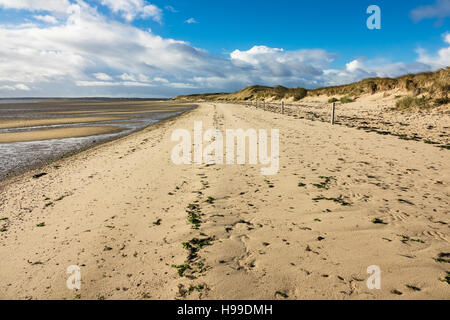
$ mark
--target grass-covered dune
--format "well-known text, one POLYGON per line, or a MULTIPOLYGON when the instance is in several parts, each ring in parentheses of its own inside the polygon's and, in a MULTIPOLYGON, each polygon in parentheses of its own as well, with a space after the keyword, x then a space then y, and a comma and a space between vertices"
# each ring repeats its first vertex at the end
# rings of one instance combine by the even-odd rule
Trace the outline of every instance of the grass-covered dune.
POLYGON ((297 88, 293 89, 280 86, 273 87, 254 85, 243 89, 234 93, 219 93, 199 94, 184 96, 180 96, 173 99, 178 100, 194 100, 217 101, 240 101, 263 100, 275 100, 292 99, 296 101, 300 100, 306 96, 308 91, 303 88, 297 88))
POLYGON ((288 88, 281 86, 271 87, 254 85, 233 93, 217 93, 199 94, 175 97, 174 100, 219 101, 279 101, 283 100, 294 101, 299 101, 306 97, 323 96, 329 96, 331 101, 340 101, 344 103, 351 102, 366 94, 374 94, 394 90, 398 90, 403 98, 398 101, 397 106, 402 109, 413 107, 428 107, 439 106, 450 102, 448 95, 450 88, 450 67, 433 72, 414 74, 410 74, 396 78, 370 78, 354 83, 345 85, 326 87, 309 90, 302 88, 288 88))

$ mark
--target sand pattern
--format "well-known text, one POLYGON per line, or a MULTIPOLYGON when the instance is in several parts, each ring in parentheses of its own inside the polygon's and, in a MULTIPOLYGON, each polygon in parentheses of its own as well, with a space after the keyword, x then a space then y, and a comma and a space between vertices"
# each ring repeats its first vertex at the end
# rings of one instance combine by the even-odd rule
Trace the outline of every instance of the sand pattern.
MULTIPOLYGON (((383 135, 391 135, 403 140, 421 141, 428 144, 434 145, 439 148, 450 149, 450 105, 442 106, 433 110, 408 110, 400 111, 395 109, 400 92, 392 91, 368 95, 363 95, 353 102, 344 104, 338 102, 336 108, 336 125, 340 125, 353 128, 367 132, 383 135)), ((285 104, 285 114, 300 119, 305 119, 313 121, 330 122, 331 105, 329 96, 319 96, 315 97, 308 97, 298 102, 290 102, 285 104)), ((272 112, 281 113, 281 102, 259 102, 258 107, 272 112)), ((255 102, 244 102, 241 104, 255 108, 255 102)))
POLYGON ((448 299, 450 292, 449 280, 450 151, 420 142, 403 140, 389 135, 372 134, 361 130, 246 108, 240 105, 206 103, 179 117, 161 122, 145 130, 60 161, 35 172, 2 183, 0 187, 0 298, 25 299, 448 299), (231 129, 280 129, 281 165, 279 175, 262 177, 259 165, 199 165, 175 166, 169 157, 174 144, 169 141, 172 130, 178 128, 192 129, 195 120, 202 120, 204 128, 231 129), (82 290, 73 292, 66 288, 66 268, 76 264, 82 268, 82 290), (382 290, 369 290, 365 284, 369 276, 365 270, 373 264, 382 269, 382 290))

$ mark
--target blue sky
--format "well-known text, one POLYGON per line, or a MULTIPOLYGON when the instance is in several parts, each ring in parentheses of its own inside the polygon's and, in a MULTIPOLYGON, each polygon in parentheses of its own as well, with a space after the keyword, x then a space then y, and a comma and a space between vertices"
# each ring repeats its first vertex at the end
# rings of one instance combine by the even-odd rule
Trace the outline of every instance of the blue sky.
MULTIPOLYGON (((218 54, 231 52, 237 48, 250 48, 256 44, 291 50, 302 48, 322 48, 332 52, 337 52, 348 59, 354 57, 356 47, 361 49, 361 55, 376 57, 390 51, 393 59, 405 58, 404 51, 408 51, 407 59, 415 59, 414 50, 418 45, 428 48, 435 49, 443 45, 441 36, 449 27, 448 20, 439 27, 435 26, 436 19, 428 19, 416 24, 410 17, 410 11, 425 4, 433 4, 434 1, 413 0, 407 1, 380 1, 368 0, 326 1, 322 0, 310 1, 287 0, 267 1, 241 1, 237 0, 221 1, 200 0, 190 1, 183 0, 171 3, 181 11, 176 14, 166 14, 164 26, 155 26, 145 20, 135 24, 144 27, 151 27, 163 36, 183 39, 197 46, 218 54), (365 13, 368 6, 376 3, 382 10, 382 29, 374 32, 366 28, 366 19, 370 16, 365 13), (188 28, 182 21, 193 16, 199 23, 188 28)), ((167 1, 153 2, 163 6, 167 1)))
POLYGON ((0 97, 27 96, 107 96, 168 97, 185 93, 232 91, 251 84, 298 86, 310 88, 347 83, 374 76, 397 76, 411 72, 429 71, 448 66, 450 62, 450 41, 449 30, 450 0, 395 1, 389 0, 304 1, 296 0, 259 1, 163 0, 0 0, 0 97), (369 30, 365 24, 369 16, 365 10, 371 5, 378 5, 381 10, 381 30, 369 30))

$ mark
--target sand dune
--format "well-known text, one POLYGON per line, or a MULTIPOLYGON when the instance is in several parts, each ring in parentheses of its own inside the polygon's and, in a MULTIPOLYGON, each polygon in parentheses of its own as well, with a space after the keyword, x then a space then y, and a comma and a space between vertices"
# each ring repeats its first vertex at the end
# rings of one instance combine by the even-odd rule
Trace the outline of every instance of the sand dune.
POLYGON ((450 152, 422 142, 410 141, 316 121, 312 122, 241 106, 205 103, 195 110, 119 140, 97 147, 34 172, 2 183, 0 194, 0 298, 25 299, 351 299, 449 299, 450 287, 444 280, 448 276, 450 184, 450 152), (172 130, 179 128, 191 129, 196 120, 202 120, 204 128, 231 129, 280 129, 281 165, 279 175, 262 177, 259 165, 173 165, 170 156, 174 144, 170 139, 172 130), (68 291, 66 268, 76 264, 82 269, 82 287, 80 291, 68 291), (380 266, 382 273, 382 290, 371 290, 366 286, 367 268, 372 265, 380 266), (197 219, 198 230, 188 221, 189 217, 197 219), (40 171, 48 174, 37 179, 31 177, 40 171))

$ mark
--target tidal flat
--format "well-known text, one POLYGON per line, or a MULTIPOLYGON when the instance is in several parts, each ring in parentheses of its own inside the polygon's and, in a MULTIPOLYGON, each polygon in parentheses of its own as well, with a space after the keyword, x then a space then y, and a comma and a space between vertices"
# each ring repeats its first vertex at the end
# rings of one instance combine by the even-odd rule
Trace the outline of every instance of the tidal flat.
POLYGON ((175 116, 193 108, 193 104, 183 104, 166 101, 161 101, 134 99, 11 99, 0 102, 0 179, 22 172, 48 162, 85 149, 98 144, 125 136, 170 117, 175 116))

